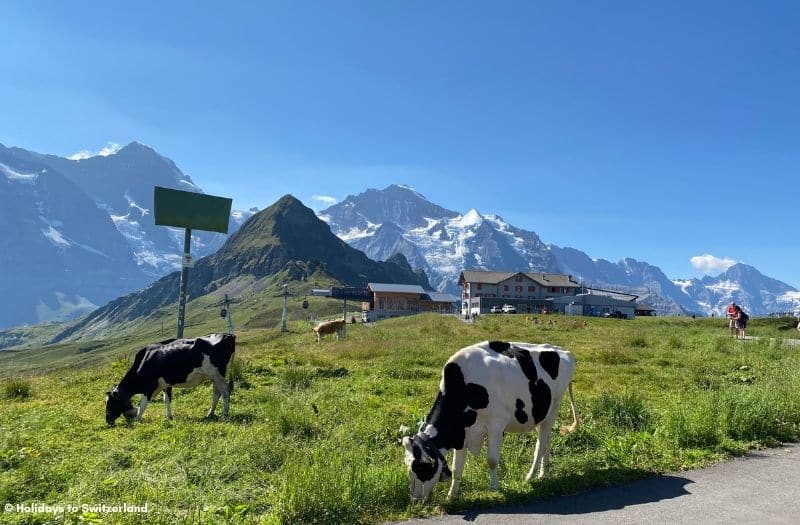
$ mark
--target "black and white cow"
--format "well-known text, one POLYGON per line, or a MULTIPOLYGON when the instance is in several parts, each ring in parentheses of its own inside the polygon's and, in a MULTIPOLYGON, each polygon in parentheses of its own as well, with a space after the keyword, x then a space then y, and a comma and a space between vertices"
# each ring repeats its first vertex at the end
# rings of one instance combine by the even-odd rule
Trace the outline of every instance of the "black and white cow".
POLYGON ((167 418, 172 419, 171 405, 172 387, 192 387, 207 379, 213 382, 213 397, 208 417, 213 415, 221 395, 223 399, 223 417, 228 415, 230 394, 233 385, 225 382, 226 370, 235 351, 235 336, 231 334, 211 334, 207 336, 190 339, 172 339, 149 345, 137 352, 133 364, 117 386, 106 394, 106 421, 111 426, 120 415, 140 421, 148 402, 159 393, 163 391, 167 418), (142 394, 138 411, 132 406, 131 399, 134 394, 142 394))
POLYGON ((453 355, 444 366, 439 392, 434 405, 416 436, 403 438, 402 442, 406 452, 405 461, 408 468, 412 499, 426 499, 438 480, 444 482, 452 478, 448 499, 457 495, 468 450, 475 454, 479 453, 485 438, 488 443, 488 464, 490 471, 490 491, 498 488, 497 469, 504 432, 526 432, 537 428, 539 432, 532 465, 525 480, 530 480, 538 468, 540 478, 545 475, 549 461, 551 434, 564 395, 568 390, 573 417, 572 426, 562 428, 562 433, 572 433, 578 428, 579 422, 571 387, 576 364, 571 353, 552 345, 515 342, 487 341, 462 349, 453 355), (446 454, 455 449, 452 474, 447 464, 446 454))

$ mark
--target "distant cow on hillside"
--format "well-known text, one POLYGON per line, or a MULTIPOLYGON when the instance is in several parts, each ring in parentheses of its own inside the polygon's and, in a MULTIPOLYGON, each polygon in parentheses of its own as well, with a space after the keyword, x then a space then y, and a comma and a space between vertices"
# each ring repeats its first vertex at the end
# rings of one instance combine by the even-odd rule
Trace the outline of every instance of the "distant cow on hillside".
POLYGON ((339 320, 327 321, 322 322, 313 327, 313 330, 316 334, 318 343, 321 342, 322 337, 328 334, 336 334, 337 340, 340 339, 343 333, 345 321, 340 319, 339 320))
POLYGON ((572 426, 562 428, 562 433, 573 433, 580 425, 570 386, 575 368, 574 357, 568 352, 552 345, 489 341, 464 348, 453 355, 444 366, 438 395, 428 416, 416 436, 403 438, 412 499, 427 499, 437 481, 452 481, 448 498, 457 496, 468 450, 477 455, 486 439, 488 446, 487 457, 490 470, 490 491, 498 488, 497 469, 504 432, 527 432, 537 428, 539 432, 532 465, 526 479, 530 480, 539 468, 539 477, 544 476, 549 462, 551 434, 563 396, 568 390, 573 417, 572 426), (455 450, 452 473, 447 465, 446 455, 451 449, 455 450))
POLYGON ((172 419, 171 405, 172 387, 192 387, 206 380, 211 380, 213 387, 212 404, 207 416, 213 415, 220 396, 223 398, 223 416, 228 416, 230 395, 233 385, 225 381, 226 370, 235 351, 235 336, 231 334, 213 334, 193 339, 172 339, 148 345, 137 352, 133 364, 117 386, 106 394, 106 421, 110 426, 123 413, 126 419, 140 421, 148 402, 159 393, 163 391, 167 418, 172 419), (138 411, 132 406, 131 399, 134 394, 142 394, 138 411))

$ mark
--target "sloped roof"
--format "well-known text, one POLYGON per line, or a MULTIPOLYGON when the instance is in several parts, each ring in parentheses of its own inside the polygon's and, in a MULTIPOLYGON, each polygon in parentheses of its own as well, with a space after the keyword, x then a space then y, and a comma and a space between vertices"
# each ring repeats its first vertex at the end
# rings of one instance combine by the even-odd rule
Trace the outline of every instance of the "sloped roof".
POLYGON ((419 285, 398 284, 380 283, 369 283, 368 288, 373 292, 388 292, 399 293, 422 294, 426 291, 419 285))
POLYGON ((475 282, 491 284, 496 284, 506 280, 518 274, 521 274, 538 283, 542 286, 557 287, 576 287, 581 286, 577 281, 573 280, 571 275, 542 273, 522 272, 501 272, 482 270, 463 270, 459 282, 475 282))
POLYGON ((654 310, 656 309, 649 305, 642 303, 636 303, 635 308, 635 310, 648 311, 656 311, 654 310))
POLYGON ((460 282, 477 282, 495 284, 507 279, 519 272, 500 272, 481 270, 466 270, 461 273, 460 282))

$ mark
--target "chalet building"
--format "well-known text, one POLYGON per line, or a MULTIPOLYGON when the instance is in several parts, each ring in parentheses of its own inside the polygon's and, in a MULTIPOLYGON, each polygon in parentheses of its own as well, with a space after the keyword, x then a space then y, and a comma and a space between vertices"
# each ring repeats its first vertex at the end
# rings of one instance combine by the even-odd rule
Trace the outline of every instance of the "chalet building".
POLYGON ((536 313, 552 310, 554 297, 573 296, 581 292, 581 286, 571 275, 522 272, 500 272, 481 270, 465 270, 460 274, 459 283, 461 290, 461 315, 489 313, 492 307, 507 304, 515 305, 518 313, 536 313))
POLYGON ((389 318, 412 315, 422 312, 456 313, 456 306, 458 302, 458 298, 452 295, 439 293, 425 290, 418 285, 377 283, 369 283, 367 289, 371 297, 369 301, 362 302, 362 320, 367 323, 389 318))

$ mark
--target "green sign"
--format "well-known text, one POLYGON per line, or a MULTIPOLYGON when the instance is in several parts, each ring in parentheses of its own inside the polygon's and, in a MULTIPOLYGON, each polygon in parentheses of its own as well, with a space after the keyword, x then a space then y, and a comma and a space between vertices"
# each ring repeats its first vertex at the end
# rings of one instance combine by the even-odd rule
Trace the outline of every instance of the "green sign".
POLYGON ((161 225, 179 227, 195 230, 200 230, 227 233, 232 202, 232 199, 202 194, 159 187, 155 187, 154 192, 155 225, 161 225))

